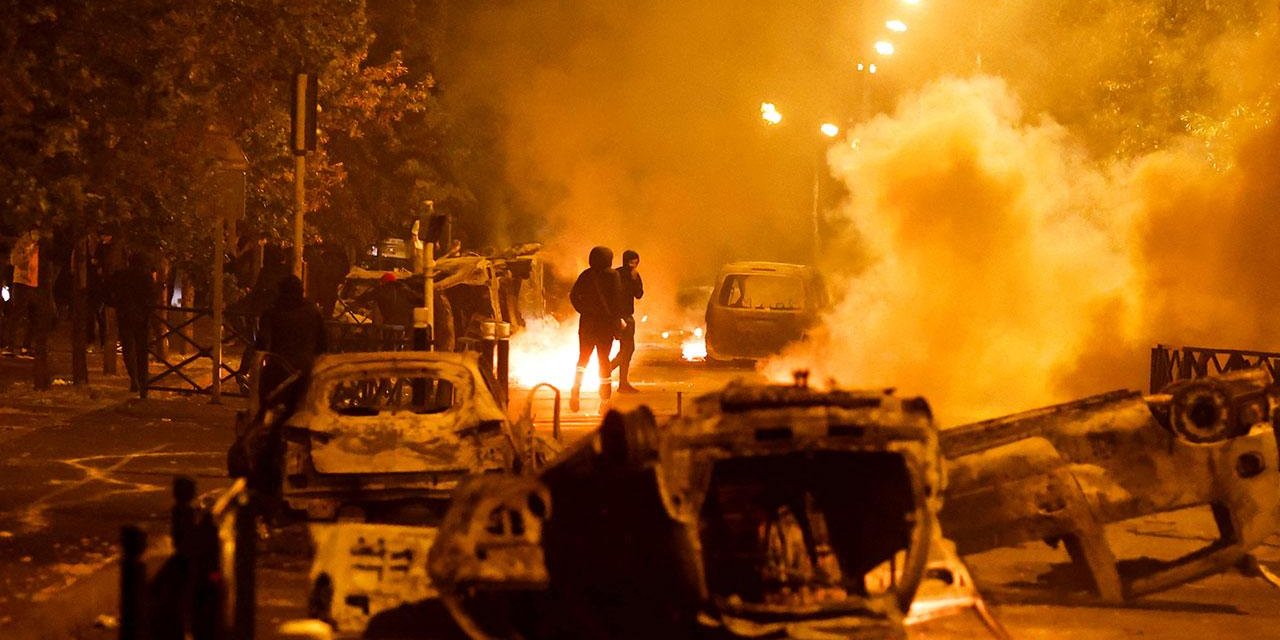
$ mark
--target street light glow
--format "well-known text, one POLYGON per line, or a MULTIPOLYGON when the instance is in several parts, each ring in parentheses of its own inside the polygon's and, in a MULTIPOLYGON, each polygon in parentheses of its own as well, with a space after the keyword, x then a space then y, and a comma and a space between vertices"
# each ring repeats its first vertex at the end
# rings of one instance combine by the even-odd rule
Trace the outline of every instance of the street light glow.
POLYGON ((820 132, 827 137, 832 138, 836 137, 839 134, 840 130, 838 126, 832 123, 823 123, 820 127, 820 132))
POLYGON ((781 115, 777 110, 775 104, 766 102, 761 104, 761 118, 772 125, 779 124, 782 119, 781 115))
POLYGON ((874 48, 877 53, 883 56, 888 56, 893 55, 895 48, 891 42, 884 40, 874 43, 874 48))
POLYGON ((920 0, 903 0, 904 4, 913 6, 917 6, 920 4, 920 0))
POLYGON ((893 32, 902 33, 907 31, 907 25, 901 20, 894 19, 886 22, 885 24, 886 28, 893 32))

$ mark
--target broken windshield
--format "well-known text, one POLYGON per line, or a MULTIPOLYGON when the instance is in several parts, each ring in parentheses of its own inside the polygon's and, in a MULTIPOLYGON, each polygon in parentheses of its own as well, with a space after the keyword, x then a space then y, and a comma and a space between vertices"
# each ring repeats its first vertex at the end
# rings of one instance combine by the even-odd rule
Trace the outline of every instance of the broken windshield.
POLYGON ((725 277, 719 300, 719 305, 731 308, 793 311, 805 308, 805 292, 802 280, 794 277, 774 275, 734 274, 725 277))

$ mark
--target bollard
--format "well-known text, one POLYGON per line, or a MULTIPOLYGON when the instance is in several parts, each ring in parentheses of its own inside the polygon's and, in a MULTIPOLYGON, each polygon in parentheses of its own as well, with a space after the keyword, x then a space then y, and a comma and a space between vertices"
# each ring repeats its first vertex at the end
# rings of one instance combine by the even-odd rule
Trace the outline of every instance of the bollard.
MULTIPOLYGON (((413 349, 417 351, 432 351, 432 334, 433 328, 430 321, 429 310, 425 307, 419 307, 414 309, 413 343, 413 349)), ((412 384, 412 403, 414 407, 424 408, 427 406, 428 382, 427 378, 414 378, 412 384)))
POLYGON ((501 406, 506 407, 509 401, 509 395, 510 389, 509 376, 510 343, 511 325, 505 322, 496 323, 495 331, 496 347, 496 378, 498 385, 498 391, 501 396, 500 400, 501 406))
POLYGON ((255 566, 257 545, 256 512, 254 503, 246 494, 242 494, 235 515, 234 587, 233 636, 236 640, 253 640, 255 626, 256 580, 255 566))
POLYGON ((146 546, 146 534, 138 527, 130 525, 121 528, 121 540, 122 550, 120 574, 119 640, 141 640, 145 637, 144 632, 146 569, 142 559, 146 546))
POLYGON ((194 506, 197 486, 195 480, 187 476, 174 476, 172 484, 172 492, 174 503, 171 509, 170 537, 175 553, 185 555, 191 534, 194 529, 196 521, 196 510, 194 506))
POLYGON ((190 548, 190 611, 187 618, 192 640, 219 640, 224 637, 228 622, 225 618, 225 583, 221 568, 221 547, 218 535, 217 524, 209 512, 202 512, 192 532, 190 548))
POLYGON ((683 399, 683 391, 676 391, 676 406, 675 417, 682 417, 683 399))

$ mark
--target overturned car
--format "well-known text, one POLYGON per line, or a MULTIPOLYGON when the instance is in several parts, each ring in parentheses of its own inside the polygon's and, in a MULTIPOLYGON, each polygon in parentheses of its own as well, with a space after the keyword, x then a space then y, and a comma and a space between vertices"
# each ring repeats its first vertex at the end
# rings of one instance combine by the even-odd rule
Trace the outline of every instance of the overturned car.
POLYGON ((1276 531, 1280 518, 1280 484, 1275 413, 1278 392, 1265 368, 1176 383, 1149 397, 1135 391, 1120 391, 944 431, 940 437, 948 471, 946 506, 941 515, 944 530, 964 555, 1038 540, 1064 545, 1076 569, 1091 580, 1092 597, 1111 604, 1165 590, 1205 576, 1252 563, 1248 552, 1276 531), (1199 508, 1209 512, 1219 536, 1197 551, 1172 559, 1118 558, 1106 535, 1106 525, 1140 517, 1199 508))
POLYGON ((923 398, 899 398, 888 392, 815 391, 803 386, 735 385, 697 400, 692 412, 659 427, 647 408, 607 414, 599 430, 577 443, 536 477, 477 477, 458 491, 429 555, 428 572, 457 621, 473 637, 577 638, 732 637, 898 637, 929 560, 943 484, 931 411, 923 398))

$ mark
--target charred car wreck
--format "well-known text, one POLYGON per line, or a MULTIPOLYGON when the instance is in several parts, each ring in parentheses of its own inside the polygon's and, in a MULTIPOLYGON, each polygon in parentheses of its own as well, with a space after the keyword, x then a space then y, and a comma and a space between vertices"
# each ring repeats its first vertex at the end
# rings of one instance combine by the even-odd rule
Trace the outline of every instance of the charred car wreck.
POLYGON ((610 412, 597 432, 579 441, 536 477, 489 476, 473 479, 457 493, 429 556, 428 573, 453 614, 472 637, 581 638, 728 637, 897 637, 930 560, 943 484, 931 411, 922 398, 901 399, 888 392, 815 391, 805 387, 732 385, 697 400, 692 412, 658 427, 647 407, 628 413, 610 412))
POLYGON ((1250 562, 1249 552, 1275 531, 1280 518, 1280 466, 1277 462, 1276 388, 1265 369, 1257 369, 1171 384, 1162 394, 1145 396, 1135 391, 1121 391, 944 431, 940 437, 948 471, 948 486, 942 522, 945 533, 966 554, 1038 540, 1064 544, 1075 566, 1092 579, 1093 595, 1111 604, 1157 592, 1250 562), (1109 523, 1196 507, 1210 510, 1219 537, 1198 551, 1170 560, 1118 559, 1104 532, 1109 523))
POLYGON ((532 472, 558 451, 558 444, 535 437, 529 421, 511 421, 497 399, 494 380, 475 353, 402 351, 323 355, 314 364, 295 407, 268 402, 253 420, 247 420, 232 450, 232 474, 248 476, 251 486, 275 506, 275 515, 287 519, 304 516, 316 551, 310 575, 309 615, 328 622, 341 634, 358 634, 382 612, 436 595, 425 572, 425 557, 455 489, 469 476, 479 474, 532 472))

